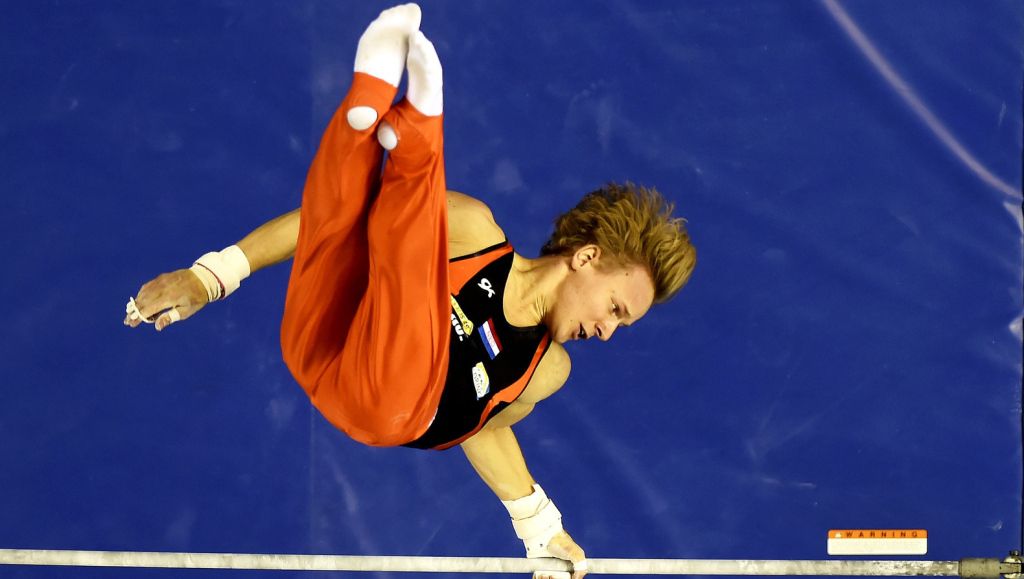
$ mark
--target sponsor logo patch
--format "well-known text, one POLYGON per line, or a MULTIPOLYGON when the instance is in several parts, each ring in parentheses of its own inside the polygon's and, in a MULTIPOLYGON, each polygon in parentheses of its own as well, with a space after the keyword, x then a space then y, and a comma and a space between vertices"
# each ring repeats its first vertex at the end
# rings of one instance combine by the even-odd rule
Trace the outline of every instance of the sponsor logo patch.
POLYGON ((452 319, 453 325, 457 325, 461 326, 460 342, 462 335, 469 335, 473 330, 474 326, 472 322, 464 313, 454 296, 450 296, 453 313, 452 314, 452 319), (456 323, 456 319, 459 321, 456 323))
POLYGON ((489 377, 482 362, 478 362, 472 369, 473 381, 477 399, 478 401, 489 392, 489 377))
POLYGON ((453 312, 451 315, 451 323, 456 334, 460 343, 463 341, 466 335, 461 325, 457 319, 455 314, 453 312))

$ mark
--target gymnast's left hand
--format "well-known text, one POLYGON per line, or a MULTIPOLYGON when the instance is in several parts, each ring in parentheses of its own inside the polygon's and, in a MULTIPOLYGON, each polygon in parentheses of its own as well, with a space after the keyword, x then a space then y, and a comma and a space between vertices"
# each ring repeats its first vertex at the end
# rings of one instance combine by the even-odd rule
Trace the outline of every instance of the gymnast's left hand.
POLYGON ((145 321, 153 321, 157 331, 161 331, 172 323, 189 318, 208 303, 208 294, 203 284, 193 272, 187 269, 182 269, 163 274, 143 285, 134 299, 134 303, 139 315, 133 316, 130 310, 124 321, 127 326, 136 327, 145 321))
MULTIPOLYGON (((547 545, 546 549, 551 557, 571 561, 573 568, 571 579, 583 579, 587 572, 586 557, 582 548, 563 530, 554 536, 547 545)), ((533 579, 564 579, 570 574, 562 572, 538 572, 534 573, 533 579)))

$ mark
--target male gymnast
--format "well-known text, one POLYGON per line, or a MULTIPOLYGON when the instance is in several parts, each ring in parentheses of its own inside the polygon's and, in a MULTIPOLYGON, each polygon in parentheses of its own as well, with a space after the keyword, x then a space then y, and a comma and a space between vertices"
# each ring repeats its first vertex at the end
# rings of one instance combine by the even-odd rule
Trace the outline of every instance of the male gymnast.
POLYGON ((585 553, 562 528, 561 514, 530 473, 511 427, 565 384, 571 364, 563 342, 593 338, 608 341, 619 327, 635 323, 655 304, 671 298, 687 282, 697 259, 682 220, 672 216, 672 207, 653 189, 613 183, 585 196, 575 208, 557 219, 554 232, 537 259, 516 254, 484 202, 446 189, 444 174, 442 68, 433 46, 419 30, 420 8, 411 3, 383 11, 359 39, 351 87, 327 128, 307 176, 301 208, 267 222, 227 249, 202 255, 190 268, 164 274, 143 285, 127 306, 126 326, 154 323, 157 330, 190 317, 208 303, 228 296, 253 272, 294 257, 280 335, 284 361, 315 407, 336 427, 364 444, 441 450, 460 445, 475 470, 508 509, 516 535, 524 541, 528 557, 555 557, 572 562, 574 579, 586 574, 585 553), (403 71, 409 75, 406 97, 393 105, 403 71))

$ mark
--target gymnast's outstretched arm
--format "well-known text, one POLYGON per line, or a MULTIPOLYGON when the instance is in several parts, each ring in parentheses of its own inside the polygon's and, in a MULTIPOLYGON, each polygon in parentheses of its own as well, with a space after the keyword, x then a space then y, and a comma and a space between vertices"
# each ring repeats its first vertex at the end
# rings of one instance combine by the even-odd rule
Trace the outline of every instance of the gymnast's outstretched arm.
MULTIPOLYGON (((461 445, 471 464, 482 479, 510 510, 514 518, 519 514, 514 512, 516 503, 527 502, 541 493, 544 503, 548 501, 542 490, 538 487, 528 470, 517 440, 510 426, 500 425, 489 425, 461 445)), ((551 556, 570 561, 574 564, 573 579, 581 579, 586 573, 584 552, 566 532, 560 528, 559 522, 557 533, 545 541, 543 548, 544 556, 551 556)), ((539 513, 542 503, 528 508, 539 513)), ((519 419, 532 409, 532 404, 527 406, 519 419)), ((555 577, 556 575, 539 574, 540 577, 555 577)), ((491 422, 502 422, 500 415, 491 422)), ((538 514, 535 518, 544 517, 538 514)))
MULTIPOLYGON (((474 469, 485 483, 502 501, 512 518, 517 535, 523 540, 529 557, 556 557, 573 562, 573 579, 582 579, 586 573, 585 553, 562 528, 561 515, 528 470, 522 451, 511 427, 531 413, 536 403, 550 396, 564 385, 570 371, 570 358, 560 345, 553 345, 542 360, 527 389, 519 398, 494 417, 475 435, 463 442, 461 446, 474 469)), ((557 579, 562 575, 539 573, 534 575, 534 579, 557 579)))
MULTIPOLYGON (((133 300, 141 315, 135 318, 127 314, 124 323, 133 328, 143 323, 143 318, 149 319, 156 315, 155 326, 158 332, 174 322, 168 311, 175 307, 181 320, 191 317, 210 301, 204 285, 194 272, 186 268, 163 274, 143 285, 133 300)), ((295 252, 300 222, 300 209, 298 208, 263 223, 240 240, 237 245, 246 259, 252 273, 290 259, 295 252)), ((453 191, 447 191, 447 202, 449 221, 449 237, 457 254, 459 245, 465 244, 467 253, 502 240, 504 235, 494 223, 489 210, 482 202, 468 195, 453 191)))

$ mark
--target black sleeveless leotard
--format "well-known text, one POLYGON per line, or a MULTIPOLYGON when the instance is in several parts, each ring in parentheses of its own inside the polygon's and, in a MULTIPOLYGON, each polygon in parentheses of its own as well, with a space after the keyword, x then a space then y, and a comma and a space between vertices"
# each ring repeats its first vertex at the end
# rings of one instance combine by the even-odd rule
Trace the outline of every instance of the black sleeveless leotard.
POLYGON ((435 417, 427 431, 417 439, 404 445, 415 448, 444 450, 460 443, 479 431, 489 420, 521 395, 550 344, 550 335, 543 325, 526 328, 514 327, 504 317, 503 297, 515 253, 507 241, 473 254, 452 259, 449 263, 450 286, 452 291, 451 340, 446 382, 435 417))

